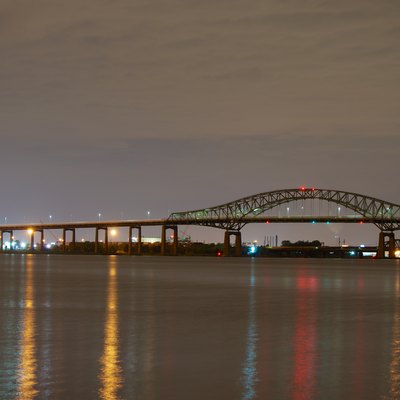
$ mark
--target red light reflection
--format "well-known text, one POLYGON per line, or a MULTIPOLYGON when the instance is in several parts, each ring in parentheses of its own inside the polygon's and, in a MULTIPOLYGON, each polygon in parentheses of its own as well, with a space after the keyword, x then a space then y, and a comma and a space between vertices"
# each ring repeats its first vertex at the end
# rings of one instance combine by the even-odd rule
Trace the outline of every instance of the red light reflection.
POLYGON ((295 329, 293 341, 294 341, 294 366, 292 388, 292 400, 303 400, 312 398, 315 390, 316 374, 316 305, 316 296, 318 285, 318 280, 313 276, 308 276, 300 273, 296 280, 297 291, 295 329))

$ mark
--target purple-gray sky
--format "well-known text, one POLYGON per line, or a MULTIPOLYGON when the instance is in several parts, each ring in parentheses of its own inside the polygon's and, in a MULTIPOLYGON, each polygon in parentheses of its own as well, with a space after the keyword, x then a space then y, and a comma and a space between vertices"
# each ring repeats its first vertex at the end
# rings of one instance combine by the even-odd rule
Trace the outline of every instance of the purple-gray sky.
MULTIPOLYGON (((400 204, 399 163, 400 138, 400 3, 396 0, 279 1, 275 0, 236 1, 148 0, 84 1, 2 0, 0 7, 0 125, 1 133, 0 164, 2 173, 0 221, 15 222, 47 220, 50 214, 57 220, 94 220, 100 211, 103 219, 126 218, 145 218, 148 209, 154 217, 165 217, 168 212, 207 207, 259 192, 305 185, 356 191, 400 204)), ((313 239, 321 235, 328 243, 334 236, 326 227, 318 227, 318 235, 309 226, 286 226, 245 228, 245 239, 278 233, 282 239, 313 239)), ((374 228, 335 227, 352 240, 377 241, 374 228)), ((219 240, 223 233, 190 228, 193 238, 219 240)))

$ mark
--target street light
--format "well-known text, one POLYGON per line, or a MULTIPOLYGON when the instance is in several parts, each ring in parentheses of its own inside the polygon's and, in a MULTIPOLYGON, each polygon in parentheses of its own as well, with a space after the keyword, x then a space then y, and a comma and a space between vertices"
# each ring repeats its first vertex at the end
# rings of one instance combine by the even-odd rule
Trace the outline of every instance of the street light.
POLYGON ((98 213, 98 217, 99 221, 100 221, 102 214, 100 213, 98 213))

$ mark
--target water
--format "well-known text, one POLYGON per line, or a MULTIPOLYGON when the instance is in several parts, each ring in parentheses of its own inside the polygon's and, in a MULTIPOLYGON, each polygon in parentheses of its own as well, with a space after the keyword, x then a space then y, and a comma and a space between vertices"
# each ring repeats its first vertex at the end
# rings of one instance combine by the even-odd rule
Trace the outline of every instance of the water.
POLYGON ((0 399, 141 399, 184 400, 281 399, 400 399, 400 262, 392 260, 255 259, 87 256, 0 255, 0 399))

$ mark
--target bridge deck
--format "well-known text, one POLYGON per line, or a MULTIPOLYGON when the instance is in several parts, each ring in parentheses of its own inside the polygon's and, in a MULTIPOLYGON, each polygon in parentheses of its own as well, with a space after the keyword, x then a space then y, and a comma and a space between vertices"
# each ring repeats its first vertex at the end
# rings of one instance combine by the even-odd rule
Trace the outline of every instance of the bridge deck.
MULTIPOLYGON (((158 226, 179 225, 205 225, 210 222, 227 222, 232 220, 221 218, 208 218, 200 219, 185 219, 173 221, 168 219, 148 220, 122 220, 100 221, 84 221, 57 223, 43 223, 21 224, 14 224, 0 225, 0 231, 13 231, 33 229, 38 230, 47 229, 51 230, 74 229, 124 227, 158 226)), ((236 222, 248 224, 246 223, 374 223, 381 222, 383 219, 372 219, 359 216, 344 216, 340 217, 326 216, 303 216, 281 217, 274 217, 258 216, 256 217, 247 217, 235 219, 236 222)), ((391 220, 400 223, 400 217, 399 219, 391 220)))

